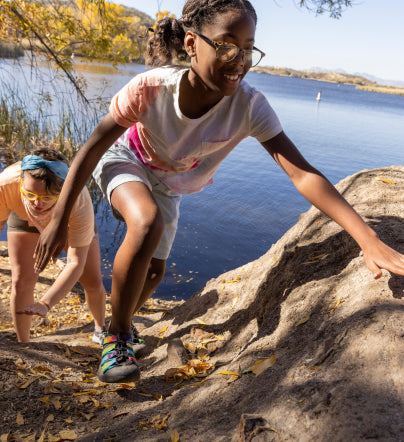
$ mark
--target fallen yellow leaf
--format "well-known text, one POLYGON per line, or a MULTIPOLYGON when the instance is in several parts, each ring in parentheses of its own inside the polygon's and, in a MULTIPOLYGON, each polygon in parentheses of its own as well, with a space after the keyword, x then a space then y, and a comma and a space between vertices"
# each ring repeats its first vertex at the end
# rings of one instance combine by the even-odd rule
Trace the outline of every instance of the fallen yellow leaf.
POLYGON ((19 412, 18 411, 16 419, 16 423, 19 425, 24 425, 24 419, 21 413, 19 412))
POLYGON ((384 183, 389 184, 396 184, 396 182, 392 180, 384 178, 378 177, 377 178, 378 180, 384 183))
POLYGON ((27 363, 23 362, 23 360, 21 359, 17 359, 19 360, 15 361, 16 366, 18 370, 25 370, 27 367, 27 363))
POLYGON ((59 432, 59 434, 62 439, 69 440, 74 440, 78 437, 74 430, 63 430, 59 432))
POLYGON ((211 379, 211 376, 207 377, 201 381, 196 383, 192 385, 193 388, 200 385, 201 384, 211 379))
POLYGON ((323 259, 329 255, 326 253, 322 253, 320 254, 316 254, 310 257, 309 256, 309 261, 312 262, 312 263, 320 260, 323 259))
POLYGON ((183 344, 186 349, 192 353, 195 353, 196 351, 196 346, 193 344, 189 343, 185 343, 183 344))
POLYGON ((59 400, 60 399, 54 398, 50 400, 53 405, 57 410, 61 409, 61 404, 59 400))
MULTIPOLYGON (((44 442, 45 440, 45 435, 47 427, 49 423, 50 422, 54 420, 54 416, 51 414, 50 414, 45 421, 45 425, 40 437, 38 440, 38 442, 44 442)), ((48 434, 48 441, 51 439, 48 434)))
POLYGON ((114 418, 115 418, 125 415, 129 413, 128 411, 123 411, 119 412, 112 416, 114 418))
POLYGON ((35 378, 30 380, 29 380, 25 382, 20 385, 15 385, 17 389, 25 389, 30 385, 36 380, 38 379, 35 378))
POLYGON ((33 369, 30 369, 31 373, 37 376, 43 377, 50 380, 54 380, 51 377, 45 374, 40 372, 41 371, 37 371, 33 369))
POLYGON ((171 442, 179 442, 179 440, 180 440, 178 431, 176 429, 172 431, 171 436, 171 442))
POLYGON ((158 335, 164 334, 168 328, 168 325, 164 327, 158 332, 158 335))
POLYGON ((240 376, 238 375, 232 375, 227 381, 227 383, 231 383, 239 379, 240 376))
POLYGON ((195 359, 188 361, 187 365, 182 366, 166 370, 165 374, 165 378, 167 382, 176 382, 189 379, 207 376, 209 371, 210 371, 214 368, 214 364, 203 362, 195 359))
POLYGON ((334 310, 340 305, 341 301, 342 298, 340 297, 335 305, 326 311, 330 312, 334 310))
POLYGON ((309 315, 305 317, 299 321, 295 324, 296 327, 301 325, 305 323, 310 319, 310 315, 309 315))
POLYGON ((261 374, 268 368, 272 367, 275 363, 277 359, 278 358, 274 355, 273 355, 269 358, 265 359, 256 361, 251 368, 251 371, 257 376, 261 374))
POLYGON ((70 348, 71 351, 82 355, 89 356, 90 356, 89 354, 82 351, 74 348, 70 348))
POLYGON ((216 374, 218 374, 227 375, 238 376, 239 378, 240 374, 235 372, 229 371, 221 371, 216 374))
POLYGON ((53 382, 49 382, 44 388, 44 394, 48 395, 53 393, 54 394, 60 393, 60 391, 51 383, 53 382))
POLYGON ((168 420, 169 414, 168 414, 161 419, 160 420, 160 416, 155 416, 152 420, 153 423, 156 430, 161 430, 167 428, 167 424, 166 421, 168 420))
POLYGON ((229 283, 236 283, 240 282, 241 278, 239 277, 235 278, 237 279, 229 280, 222 280, 223 285, 224 284, 229 283))
POLYGON ((49 372, 53 371, 49 368, 48 367, 39 365, 39 366, 34 367, 34 370, 39 371, 43 371, 49 372))

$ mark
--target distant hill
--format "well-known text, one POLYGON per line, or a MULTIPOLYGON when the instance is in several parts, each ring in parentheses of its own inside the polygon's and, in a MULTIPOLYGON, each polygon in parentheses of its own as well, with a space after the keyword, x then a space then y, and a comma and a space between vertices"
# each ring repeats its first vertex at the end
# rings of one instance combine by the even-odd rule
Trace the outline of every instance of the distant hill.
POLYGON ((361 75, 354 75, 341 72, 334 72, 315 70, 308 71, 304 70, 301 71, 289 68, 264 66, 259 66, 251 69, 254 72, 275 75, 284 76, 307 79, 336 83, 348 84, 356 86, 357 89, 367 90, 377 92, 404 95, 404 88, 387 85, 379 84, 361 75))
POLYGON ((124 7, 124 16, 130 16, 130 17, 134 16, 138 16, 141 20, 140 23, 145 26, 151 26, 155 23, 155 18, 150 17, 150 16, 143 12, 135 8, 126 6, 121 4, 120 6, 124 7))

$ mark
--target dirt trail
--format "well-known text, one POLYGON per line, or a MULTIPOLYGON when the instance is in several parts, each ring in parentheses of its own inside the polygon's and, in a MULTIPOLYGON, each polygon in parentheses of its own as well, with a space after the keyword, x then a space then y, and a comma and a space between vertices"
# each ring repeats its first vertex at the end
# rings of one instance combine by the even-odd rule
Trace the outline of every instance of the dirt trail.
MULTIPOLYGON (((12 331, 8 305, 10 278, 8 257, 0 257, 1 317, 0 342, 0 399, 2 440, 157 441, 360 441, 365 440, 404 441, 404 340, 403 314, 404 278, 384 272, 381 279, 373 281, 353 240, 334 223, 313 207, 261 258, 208 282, 203 290, 184 303, 168 303, 155 299, 135 319, 148 344, 141 360, 142 379, 135 385, 109 385, 100 383, 95 376, 101 350, 91 342, 91 319, 79 294, 72 293, 55 310, 47 322, 37 318, 32 344, 18 345, 12 331)), ((404 167, 395 166, 358 173, 342 181, 337 187, 388 244, 404 254, 404 167)), ((59 269, 51 266, 38 283, 38 294, 45 289, 59 269)))

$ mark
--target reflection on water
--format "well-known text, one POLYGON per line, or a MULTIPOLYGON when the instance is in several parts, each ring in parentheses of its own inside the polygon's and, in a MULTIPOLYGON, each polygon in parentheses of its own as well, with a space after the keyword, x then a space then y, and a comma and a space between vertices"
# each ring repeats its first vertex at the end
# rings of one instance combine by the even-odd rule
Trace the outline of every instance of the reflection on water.
MULTIPOLYGON (((294 188, 286 176, 257 142, 249 137, 241 143, 222 164, 215 176, 215 184, 198 194, 185 196, 181 204, 181 215, 176 239, 168 261, 166 275, 155 295, 165 298, 175 297, 186 299, 204 286, 207 280, 260 257, 297 221, 299 215, 311 206, 294 188)), ((286 132, 310 162, 321 170, 334 183, 360 170, 403 163, 404 117, 404 97, 356 90, 351 86, 253 73, 249 73, 245 79, 264 93, 277 113, 286 132), (319 90, 323 91, 320 103, 316 99, 319 90)), ((93 65, 78 61, 77 65, 81 74, 85 76, 88 86, 88 97, 93 98, 100 94, 105 102, 135 75, 145 70, 144 66, 135 65, 114 67, 101 64, 93 65)), ((110 290, 113 259, 126 231, 125 225, 114 218, 107 203, 96 189, 92 192, 94 207, 99 231, 105 284, 110 290)))

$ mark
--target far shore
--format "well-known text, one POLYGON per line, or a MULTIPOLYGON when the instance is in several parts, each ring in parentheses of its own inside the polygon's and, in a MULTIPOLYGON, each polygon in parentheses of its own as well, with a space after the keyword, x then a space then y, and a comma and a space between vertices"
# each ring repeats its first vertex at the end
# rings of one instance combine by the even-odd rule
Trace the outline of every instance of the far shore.
MULTIPOLYGON (((252 72, 274 75, 306 79, 327 82, 352 85, 358 89, 375 92, 390 94, 400 95, 404 96, 404 87, 385 85, 374 82, 363 76, 336 72, 322 71, 316 71, 296 70, 291 68, 267 66, 258 66, 251 69, 252 72)), ((0 58, 18 58, 24 56, 24 48, 10 45, 0 41, 0 58)), ((138 60, 136 64, 144 64, 143 60, 138 60)), ((79 56, 82 64, 86 59, 79 56)))
POLYGON ((264 66, 258 66, 251 69, 254 72, 273 75, 293 77, 327 82, 353 85, 358 89, 375 92, 400 95, 404 95, 404 87, 400 87, 384 85, 379 84, 370 80, 365 77, 356 75, 335 72, 315 71, 301 71, 287 68, 264 66))

